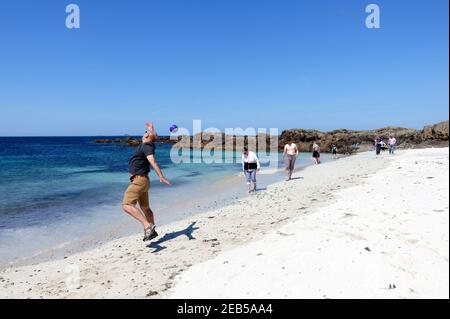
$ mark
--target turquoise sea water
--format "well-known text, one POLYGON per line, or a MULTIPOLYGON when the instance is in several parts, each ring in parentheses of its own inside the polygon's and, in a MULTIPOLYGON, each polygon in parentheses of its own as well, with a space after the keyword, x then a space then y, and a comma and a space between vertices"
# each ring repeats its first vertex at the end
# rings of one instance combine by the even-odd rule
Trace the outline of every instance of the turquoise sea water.
MULTIPOLYGON (((135 148, 113 144, 96 144, 92 142, 96 137, 35 137, 31 138, 0 138, 0 222, 0 265, 21 261, 32 256, 41 256, 45 259, 89 247, 102 241, 141 231, 139 224, 122 212, 120 205, 124 191, 128 183, 127 162, 135 148)), ((151 173, 151 182, 150 203, 156 214, 158 224, 162 224, 225 204, 232 199, 243 195, 244 185, 241 177, 237 176, 241 170, 240 153, 238 162, 209 164, 201 163, 189 163, 173 164, 170 158, 171 145, 157 144, 157 159, 166 176, 172 181, 173 186, 169 187, 160 184, 154 172, 151 173)), ((273 174, 261 174, 258 178, 259 189, 264 189, 267 185, 283 179, 282 173, 275 170, 273 174)), ((298 167, 310 164, 310 155, 301 155, 298 167)))

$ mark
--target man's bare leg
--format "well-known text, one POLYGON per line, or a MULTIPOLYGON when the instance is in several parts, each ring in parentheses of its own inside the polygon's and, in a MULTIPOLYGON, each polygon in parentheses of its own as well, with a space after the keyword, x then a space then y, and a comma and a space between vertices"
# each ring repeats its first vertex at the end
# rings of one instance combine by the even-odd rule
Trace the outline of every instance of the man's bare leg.
POLYGON ((133 217, 140 222, 144 227, 144 229, 146 229, 151 226, 150 222, 147 219, 142 213, 139 209, 131 205, 122 205, 123 210, 128 214, 133 217))
POLYGON ((146 219, 150 224, 155 225, 154 219, 154 215, 150 207, 141 207, 141 209, 144 214, 146 219))

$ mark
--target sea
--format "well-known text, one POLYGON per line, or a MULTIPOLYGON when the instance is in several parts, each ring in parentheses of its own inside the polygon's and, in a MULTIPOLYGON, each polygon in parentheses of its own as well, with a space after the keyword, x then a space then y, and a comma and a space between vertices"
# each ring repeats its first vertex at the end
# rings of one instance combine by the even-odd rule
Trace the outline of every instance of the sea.
MULTIPOLYGON (((123 194, 129 182, 128 161, 136 148, 119 144, 98 144, 93 141, 99 137, 0 137, 0 267, 4 267, 48 260, 92 248, 109 240, 141 232, 141 225, 122 211, 121 204, 123 194)), ((166 177, 172 182, 172 186, 162 185, 153 170, 151 174, 150 204, 155 214, 157 225, 162 225, 187 217, 194 219, 196 214, 223 206, 245 196, 245 184, 241 172, 240 154, 232 152, 231 157, 235 159, 230 163, 205 163, 201 161, 191 161, 177 164, 172 161, 170 155, 172 144, 156 144, 156 158, 166 177)), ((262 191, 269 185, 284 179, 281 153, 272 154, 279 164, 267 170, 264 163, 258 178, 258 191, 262 191)), ((301 154, 296 167, 302 168, 312 163, 310 154, 301 154)), ((325 153, 323 160, 330 160, 325 153)), ((117 137, 100 137, 112 139, 117 137)))

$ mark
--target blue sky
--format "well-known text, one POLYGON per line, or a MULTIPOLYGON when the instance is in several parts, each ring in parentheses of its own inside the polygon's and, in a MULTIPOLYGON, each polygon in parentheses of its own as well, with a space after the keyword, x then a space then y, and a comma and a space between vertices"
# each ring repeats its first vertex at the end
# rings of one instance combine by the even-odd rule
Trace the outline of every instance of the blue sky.
POLYGON ((33 135, 114 135, 142 133, 145 120, 153 119, 161 135, 172 122, 190 129, 193 119, 201 119, 204 127, 276 127, 280 130, 297 127, 327 130, 338 128, 366 129, 394 125, 419 128, 424 125, 448 119, 449 92, 448 0, 417 1, 301 0, 84 0, 1 1, 0 15, 0 136, 33 135), (77 3, 81 10, 81 29, 71 31, 65 27, 65 7, 70 3, 77 3), (366 29, 365 24, 365 6, 375 2, 381 7, 381 29, 366 29))

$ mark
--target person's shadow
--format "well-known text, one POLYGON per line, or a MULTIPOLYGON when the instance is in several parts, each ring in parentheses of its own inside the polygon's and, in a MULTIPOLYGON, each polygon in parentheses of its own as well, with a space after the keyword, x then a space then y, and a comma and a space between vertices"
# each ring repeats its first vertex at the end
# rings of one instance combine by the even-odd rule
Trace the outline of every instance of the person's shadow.
POLYGON ((152 248, 154 249, 151 253, 155 253, 167 248, 167 247, 160 245, 165 242, 176 238, 183 235, 187 236, 189 240, 191 240, 195 239, 192 235, 193 231, 194 231, 200 228, 194 226, 197 222, 193 222, 185 229, 178 231, 166 234, 161 238, 155 242, 149 243, 151 244, 147 245, 148 248, 152 248))

